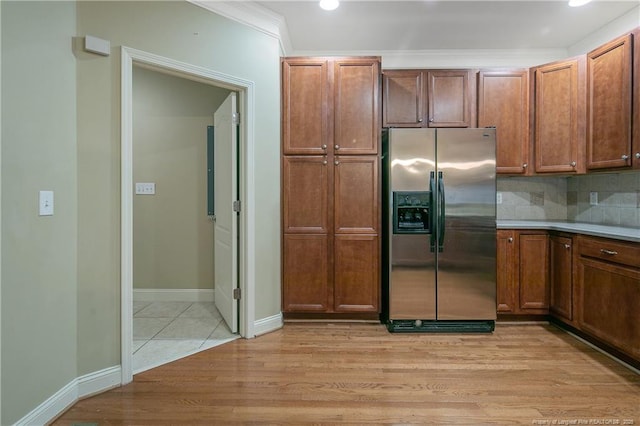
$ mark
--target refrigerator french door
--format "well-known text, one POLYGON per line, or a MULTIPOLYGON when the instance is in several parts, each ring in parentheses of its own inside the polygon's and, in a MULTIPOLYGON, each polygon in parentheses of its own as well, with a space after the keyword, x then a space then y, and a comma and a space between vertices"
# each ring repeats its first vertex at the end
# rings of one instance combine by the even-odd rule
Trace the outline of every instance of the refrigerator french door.
POLYGON ((385 162, 384 184, 387 236, 385 240, 386 263, 384 272, 386 283, 383 319, 391 332, 410 331, 493 332, 496 317, 495 212, 495 129, 391 129, 385 132, 383 158, 385 162))

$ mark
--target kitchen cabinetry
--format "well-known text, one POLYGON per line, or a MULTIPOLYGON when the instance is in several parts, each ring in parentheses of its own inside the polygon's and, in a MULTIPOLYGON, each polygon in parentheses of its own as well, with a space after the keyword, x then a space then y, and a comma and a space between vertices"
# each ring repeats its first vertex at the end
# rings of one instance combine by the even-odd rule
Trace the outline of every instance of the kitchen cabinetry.
POLYGON ((587 163, 587 169, 595 169, 625 167, 631 166, 632 160, 632 91, 633 43, 632 34, 626 34, 592 51, 587 54, 588 96, 587 163))
POLYGON ((331 314, 369 313, 375 319, 379 310, 380 288, 379 255, 380 206, 379 145, 380 141, 379 86, 380 60, 376 57, 352 58, 282 58, 282 200, 283 244, 282 262, 283 278, 282 308, 284 313, 331 314))
POLYGON ((573 58, 540 66, 533 69, 535 80, 535 118, 534 133, 535 173, 541 173, 557 172, 564 173, 584 173, 586 169, 585 164, 586 97, 586 62, 584 56, 573 58))
POLYGON ((520 314, 543 315, 548 314, 549 304, 549 247, 547 231, 523 230, 498 230, 497 237, 497 262, 498 266, 497 281, 498 314, 520 314))
POLYGON ((549 238, 550 246, 550 312, 554 315, 570 322, 573 320, 573 273, 572 262, 573 242, 572 235, 552 233, 549 238))
MULTIPOLYGON (((633 57, 633 76, 632 99, 636 106, 637 106, 640 101, 640 26, 633 31, 634 48, 633 57)), ((640 169, 640 107, 633 107, 632 110, 633 117, 632 118, 632 163, 634 168, 640 169)))
POLYGON ((610 345, 616 349, 640 361, 640 299, 640 245, 592 237, 578 236, 578 247, 576 283, 578 289, 577 318, 579 329, 610 345))
POLYGON ((475 112, 475 97, 476 85, 474 76, 475 71, 463 69, 461 70, 391 70, 383 72, 383 127, 473 127, 476 121, 475 112))
POLYGON ((530 146, 529 141, 529 71, 525 69, 515 69, 513 70, 481 70, 478 75, 478 127, 496 127, 496 172, 507 174, 524 174, 528 171, 530 146))

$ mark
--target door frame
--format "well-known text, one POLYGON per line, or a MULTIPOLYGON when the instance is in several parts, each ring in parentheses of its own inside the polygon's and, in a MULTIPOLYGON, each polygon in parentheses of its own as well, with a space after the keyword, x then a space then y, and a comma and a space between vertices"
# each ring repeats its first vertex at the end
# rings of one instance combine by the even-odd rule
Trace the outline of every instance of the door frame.
POLYGON ((239 219, 240 246, 238 256, 239 267, 238 282, 242 296, 239 305, 239 331, 241 336, 245 338, 255 337, 254 327, 255 313, 255 184, 254 168, 255 144, 255 91, 254 82, 208 69, 128 47, 122 46, 121 53, 121 227, 121 385, 129 383, 133 380, 132 352, 133 334, 133 126, 132 90, 133 86, 133 65, 149 68, 161 72, 238 92, 238 107, 241 117, 238 145, 240 149, 238 185, 243 206, 239 219))

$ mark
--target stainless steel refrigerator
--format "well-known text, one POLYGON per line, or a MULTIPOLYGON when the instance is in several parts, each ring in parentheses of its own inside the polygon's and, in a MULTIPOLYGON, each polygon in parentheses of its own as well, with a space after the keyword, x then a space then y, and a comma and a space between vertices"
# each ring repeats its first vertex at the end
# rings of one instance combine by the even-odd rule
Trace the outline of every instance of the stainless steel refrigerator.
POLYGON ((439 332, 493 332, 496 316, 496 191, 495 168, 495 128, 452 129, 392 129, 383 131, 383 152, 384 224, 386 231, 383 246, 384 255, 382 320, 391 332, 439 332))

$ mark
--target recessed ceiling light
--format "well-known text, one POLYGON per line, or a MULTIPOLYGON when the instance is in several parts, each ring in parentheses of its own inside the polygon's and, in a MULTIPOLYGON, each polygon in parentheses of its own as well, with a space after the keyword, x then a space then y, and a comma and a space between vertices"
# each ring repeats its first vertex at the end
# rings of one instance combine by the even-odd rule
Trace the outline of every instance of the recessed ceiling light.
POLYGON ((592 0, 569 0, 569 6, 573 7, 577 7, 582 6, 590 2, 592 0))
POLYGON ((320 0, 320 6, 322 9, 330 11, 331 10, 335 10, 339 5, 339 0, 320 0))

